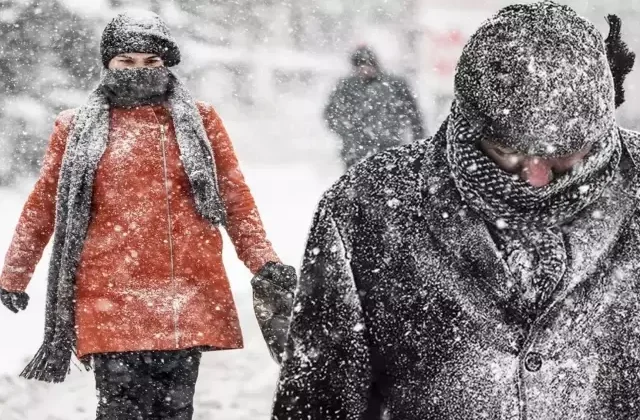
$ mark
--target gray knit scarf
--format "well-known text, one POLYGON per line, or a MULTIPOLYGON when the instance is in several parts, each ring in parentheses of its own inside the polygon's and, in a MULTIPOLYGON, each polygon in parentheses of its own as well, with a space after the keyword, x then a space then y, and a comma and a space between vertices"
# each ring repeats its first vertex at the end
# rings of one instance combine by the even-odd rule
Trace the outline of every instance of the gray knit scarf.
POLYGON ((608 135, 595 144, 583 162, 545 187, 537 188, 502 170, 479 149, 478 145, 483 136, 483 127, 468 120, 455 103, 447 126, 447 158, 454 181, 463 198, 470 208, 484 219, 502 244, 506 259, 524 297, 537 312, 558 287, 566 269, 567 257, 560 226, 574 218, 579 212, 598 199, 615 176, 620 160, 622 149, 618 130, 613 124, 608 135))
MULTIPOLYGON (((94 178, 97 166, 107 146, 110 116, 110 106, 101 84, 89 97, 87 103, 76 112, 71 130, 68 136, 65 152, 60 172, 56 203, 56 213, 53 248, 48 277, 44 341, 34 358, 20 375, 26 378, 52 382, 63 382, 69 370, 71 358, 76 346, 75 317, 75 276, 90 220, 94 178)), ((196 208, 200 215, 214 225, 225 224, 225 212, 218 189, 213 153, 197 107, 189 92, 180 80, 171 73, 171 88, 167 95, 184 169, 189 179, 196 208)))

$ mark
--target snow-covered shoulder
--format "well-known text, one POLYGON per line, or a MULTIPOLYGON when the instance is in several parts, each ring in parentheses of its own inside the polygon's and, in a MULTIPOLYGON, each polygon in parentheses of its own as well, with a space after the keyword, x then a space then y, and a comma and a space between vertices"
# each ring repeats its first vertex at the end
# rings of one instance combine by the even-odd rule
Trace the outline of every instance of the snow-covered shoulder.
POLYGON ((411 204, 419 193, 420 179, 423 167, 428 164, 429 156, 427 152, 431 138, 398 147, 392 148, 372 156, 355 165, 334 184, 323 196, 321 205, 329 208, 335 218, 345 221, 354 217, 359 208, 363 209, 366 213, 377 212, 380 217, 384 217, 384 213, 399 211, 402 204, 411 204))
POLYGON ((73 119, 75 116, 78 109, 76 108, 71 108, 73 109, 68 109, 61 112, 57 115, 56 120, 56 124, 61 124, 64 126, 68 126, 72 123, 73 119))
POLYGON ((201 113, 204 112, 209 112, 214 111, 215 113, 215 107, 211 104, 207 102, 199 100, 196 100, 195 103, 198 109, 201 113))

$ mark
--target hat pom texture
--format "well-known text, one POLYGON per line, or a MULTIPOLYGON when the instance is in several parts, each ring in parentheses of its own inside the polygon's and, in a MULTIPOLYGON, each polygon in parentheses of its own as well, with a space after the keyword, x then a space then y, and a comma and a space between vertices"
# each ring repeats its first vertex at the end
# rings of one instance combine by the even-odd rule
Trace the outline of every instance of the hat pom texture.
POLYGON ((635 62, 636 54, 630 50, 625 42, 621 38, 621 19, 616 15, 608 15, 606 19, 609 25, 609 34, 605 41, 606 51, 609 64, 614 79, 615 95, 615 106, 618 107, 624 103, 625 96, 623 84, 626 77, 631 71, 635 62))

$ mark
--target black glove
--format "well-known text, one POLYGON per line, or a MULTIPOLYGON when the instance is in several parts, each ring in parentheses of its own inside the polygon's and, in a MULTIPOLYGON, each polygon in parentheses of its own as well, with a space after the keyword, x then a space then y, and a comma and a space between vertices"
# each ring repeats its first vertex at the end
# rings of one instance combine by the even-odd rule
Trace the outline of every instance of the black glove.
POLYGON ((10 292, 0 288, 0 300, 4 306, 13 312, 17 313, 21 310, 26 310, 29 300, 29 295, 25 292, 10 292))
POLYGON ((293 296, 297 281, 296 270, 292 267, 280 263, 270 262, 262 267, 256 276, 252 279, 254 311, 259 325, 273 359, 280 363, 286 342, 290 318, 293 307, 293 296))

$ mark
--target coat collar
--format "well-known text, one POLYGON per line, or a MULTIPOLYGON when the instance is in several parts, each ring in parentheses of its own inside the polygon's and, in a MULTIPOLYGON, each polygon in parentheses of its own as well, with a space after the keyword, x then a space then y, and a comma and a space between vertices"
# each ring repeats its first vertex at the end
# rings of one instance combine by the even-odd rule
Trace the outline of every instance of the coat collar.
POLYGON ((545 318, 572 293, 575 289, 593 276, 601 265, 612 252, 626 226, 636 211, 638 206, 639 169, 640 157, 640 147, 637 143, 638 139, 637 134, 621 130, 621 137, 623 144, 623 153, 621 164, 620 173, 601 199, 586 209, 580 217, 567 226, 566 241, 567 251, 570 257, 568 269, 563 280, 563 287, 556 291, 537 323, 544 322, 545 318))
POLYGON ((485 223, 479 218, 473 215, 462 200, 449 173, 445 155, 446 141, 446 120, 429 146, 425 156, 419 188, 422 195, 422 210, 423 220, 441 254, 446 257, 450 266, 458 275, 450 277, 449 291, 459 296, 465 296, 475 302, 477 307, 490 306, 490 312, 504 316, 519 311, 508 289, 509 275, 485 223))

